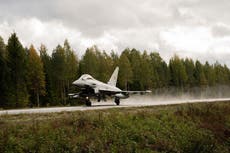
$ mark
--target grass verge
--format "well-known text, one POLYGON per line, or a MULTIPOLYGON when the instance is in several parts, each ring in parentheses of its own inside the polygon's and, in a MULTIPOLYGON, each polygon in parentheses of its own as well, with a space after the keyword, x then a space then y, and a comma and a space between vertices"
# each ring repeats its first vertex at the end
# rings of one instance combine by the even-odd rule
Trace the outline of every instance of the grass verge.
POLYGON ((230 102, 217 102, 215 103, 204 103, 158 106, 134 108, 117 108, 105 110, 82 111, 44 114, 10 115, 0 116, 0 152, 127 152, 177 152, 196 153, 201 152, 205 153, 212 152, 220 153, 230 152, 230 102))

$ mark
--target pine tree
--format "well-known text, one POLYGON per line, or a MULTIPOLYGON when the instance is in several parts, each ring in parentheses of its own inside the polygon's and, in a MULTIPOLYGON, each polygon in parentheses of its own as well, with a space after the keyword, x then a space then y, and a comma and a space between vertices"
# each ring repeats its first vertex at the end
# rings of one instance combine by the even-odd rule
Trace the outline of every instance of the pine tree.
POLYGON ((62 104, 66 104, 66 94, 65 81, 67 77, 66 72, 66 64, 65 51, 63 47, 59 45, 58 45, 54 51, 53 50, 51 62, 51 66, 52 76, 51 74, 52 79, 51 79, 52 81, 51 86, 52 84, 52 88, 54 95, 55 101, 62 104))
POLYGON ((203 66, 199 61, 196 61, 195 66, 195 70, 194 74, 197 84, 197 86, 201 86, 202 87, 207 86, 208 83, 204 73, 203 66))
MULTIPOLYGON (((144 85, 141 84, 141 57, 140 51, 136 50, 137 49, 132 49, 127 56, 130 62, 132 70, 133 75, 132 80, 132 84, 130 85, 133 90, 139 90, 142 88, 140 87, 144 85)), ((123 53, 126 54, 126 52, 123 53)))
POLYGON ((174 57, 170 59, 169 65, 171 77, 171 81, 172 85, 177 86, 175 87, 179 87, 183 89, 183 86, 184 88, 186 82, 187 82, 188 77, 186 73, 185 67, 183 63, 184 63, 182 59, 180 59, 176 54, 174 57))
POLYGON ((8 71, 7 62, 6 47, 4 42, 2 38, 0 36, 0 92, 1 90, 0 95, 0 107, 6 107, 7 97, 6 95, 8 91, 7 92, 8 80, 8 75, 9 75, 8 71))
POLYGON ((78 67, 78 59, 74 52, 71 48, 69 44, 68 40, 65 40, 64 44, 64 48, 66 61, 66 69, 65 67, 66 73, 65 71, 66 75, 66 80, 67 90, 69 90, 70 83, 71 85, 73 80, 74 81, 77 77, 78 67))
POLYGON ((40 55, 41 60, 43 64, 43 69, 45 76, 45 80, 46 94, 41 97, 41 101, 43 105, 47 105, 55 103, 54 102, 54 91, 52 89, 52 72, 51 61, 51 57, 48 55, 46 46, 42 44, 41 45, 39 49, 40 55))
POLYGON ((128 86, 132 81, 132 77, 133 75, 131 65, 128 58, 127 57, 124 53, 122 53, 119 60, 119 68, 120 68, 118 80, 119 84, 122 89, 126 89, 126 90, 130 87, 128 86))
POLYGON ((28 99, 29 97, 26 84, 26 70, 27 62, 26 53, 18 39, 18 38, 16 35, 16 33, 13 33, 8 40, 7 48, 8 60, 8 65, 10 73, 10 79, 9 86, 8 86, 10 91, 8 96, 9 98, 9 105, 13 107, 22 107, 27 105, 29 101, 28 99))
POLYGON ((142 88, 138 90, 145 90, 151 88, 152 83, 151 78, 151 72, 150 57, 147 53, 148 52, 144 51, 141 58, 141 76, 140 80, 142 87, 142 88))
POLYGON ((112 59, 104 50, 102 53, 98 54, 97 59, 98 57, 99 65, 99 77, 101 81, 106 82, 109 80, 112 73, 114 69, 113 68, 113 64, 112 59))
POLYGON ((99 77, 98 69, 99 71, 99 61, 96 54, 97 47, 96 46, 92 46, 94 47, 88 48, 87 49, 81 61, 80 62, 80 73, 83 74, 89 74, 93 76, 97 79, 101 79, 99 77))
POLYGON ((155 52, 151 52, 153 53, 150 53, 150 58, 151 58, 150 62, 151 66, 151 71, 152 75, 151 78, 153 85, 152 87, 155 88, 161 88, 167 86, 168 86, 169 78, 169 72, 167 64, 165 63, 159 54, 160 53, 155 52))
POLYGON ((117 67, 119 64, 119 57, 117 53, 115 53, 112 49, 110 56, 110 57, 112 61, 111 60, 112 64, 112 70, 114 70, 116 66, 117 67))
POLYGON ((213 65, 211 65, 207 62, 206 62, 203 68, 205 76, 205 77, 207 80, 209 86, 211 86, 215 85, 216 81, 215 78, 216 80, 216 76, 215 71, 213 65))
POLYGON ((227 66, 227 65, 224 64, 223 71, 224 71, 224 75, 225 81, 224 79, 225 85, 230 85, 230 78, 229 77, 230 71, 227 66))
MULTIPOLYGON (((28 70, 28 82, 29 90, 32 91, 32 96, 33 94, 35 98, 36 97, 37 104, 38 108, 40 105, 39 96, 45 94, 45 76, 43 68, 43 64, 41 60, 33 46, 34 45, 31 45, 29 50, 28 57, 28 65, 29 63, 28 70)), ((32 99, 33 101, 33 98, 32 99)))
POLYGON ((64 44, 65 60, 66 61, 65 64, 66 64, 65 67, 65 74, 66 76, 65 81, 65 85, 67 89, 68 92, 70 89, 70 87, 73 81, 77 78, 78 74, 78 59, 74 52, 71 48, 68 41, 69 40, 65 40, 64 44))
POLYGON ((195 86, 195 82, 194 73, 195 67, 194 63, 192 59, 186 58, 184 62, 185 67, 188 78, 187 83, 188 86, 191 87, 195 86))

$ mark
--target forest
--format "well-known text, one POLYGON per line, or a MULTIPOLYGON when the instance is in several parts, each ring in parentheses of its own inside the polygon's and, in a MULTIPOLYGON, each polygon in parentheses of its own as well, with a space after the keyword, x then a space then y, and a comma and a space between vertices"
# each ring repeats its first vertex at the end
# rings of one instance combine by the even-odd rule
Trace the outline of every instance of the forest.
POLYGON ((97 46, 93 46, 87 49, 82 57, 78 57, 76 53, 71 47, 67 39, 62 46, 59 43, 50 55, 47 49, 43 44, 37 49, 32 45, 28 48, 23 46, 15 32, 9 38, 6 44, 0 36, 0 108, 15 108, 30 107, 53 106, 69 105, 71 101, 68 96, 68 92, 73 92, 77 89, 71 83, 84 73, 92 75, 96 79, 107 82, 116 66, 120 68, 118 80, 118 87, 127 90, 151 90, 175 88, 177 92, 182 91, 188 91, 194 87, 205 88, 217 86, 221 85, 230 86, 230 69, 225 65, 220 64, 218 61, 211 64, 207 61, 203 63, 198 60, 187 58, 181 58, 175 54, 168 62, 164 61, 158 52, 154 52, 140 51, 134 48, 132 49, 127 48, 119 55, 113 51, 109 54, 105 51, 99 50, 97 46))

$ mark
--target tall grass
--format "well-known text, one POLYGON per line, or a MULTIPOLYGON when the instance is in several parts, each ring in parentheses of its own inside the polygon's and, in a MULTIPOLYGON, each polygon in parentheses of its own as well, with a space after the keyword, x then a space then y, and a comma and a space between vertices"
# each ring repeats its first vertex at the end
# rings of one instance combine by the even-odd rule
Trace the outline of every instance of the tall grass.
POLYGON ((226 102, 224 103, 189 104, 165 106, 161 106, 137 108, 120 108, 114 109, 79 112, 59 113, 26 115, 4 116, 0 116, 0 152, 127 152, 173 152, 178 153, 182 152, 191 153, 207 153, 212 152, 221 153, 230 152, 230 103, 226 102))

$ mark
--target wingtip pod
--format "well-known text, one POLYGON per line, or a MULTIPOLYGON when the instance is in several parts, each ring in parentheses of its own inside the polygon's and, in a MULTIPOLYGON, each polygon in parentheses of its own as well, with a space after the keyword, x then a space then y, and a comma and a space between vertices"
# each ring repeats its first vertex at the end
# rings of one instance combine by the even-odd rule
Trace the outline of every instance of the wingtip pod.
POLYGON ((116 67, 112 75, 111 76, 110 80, 108 82, 109 85, 116 86, 118 76, 119 68, 120 67, 116 67))

